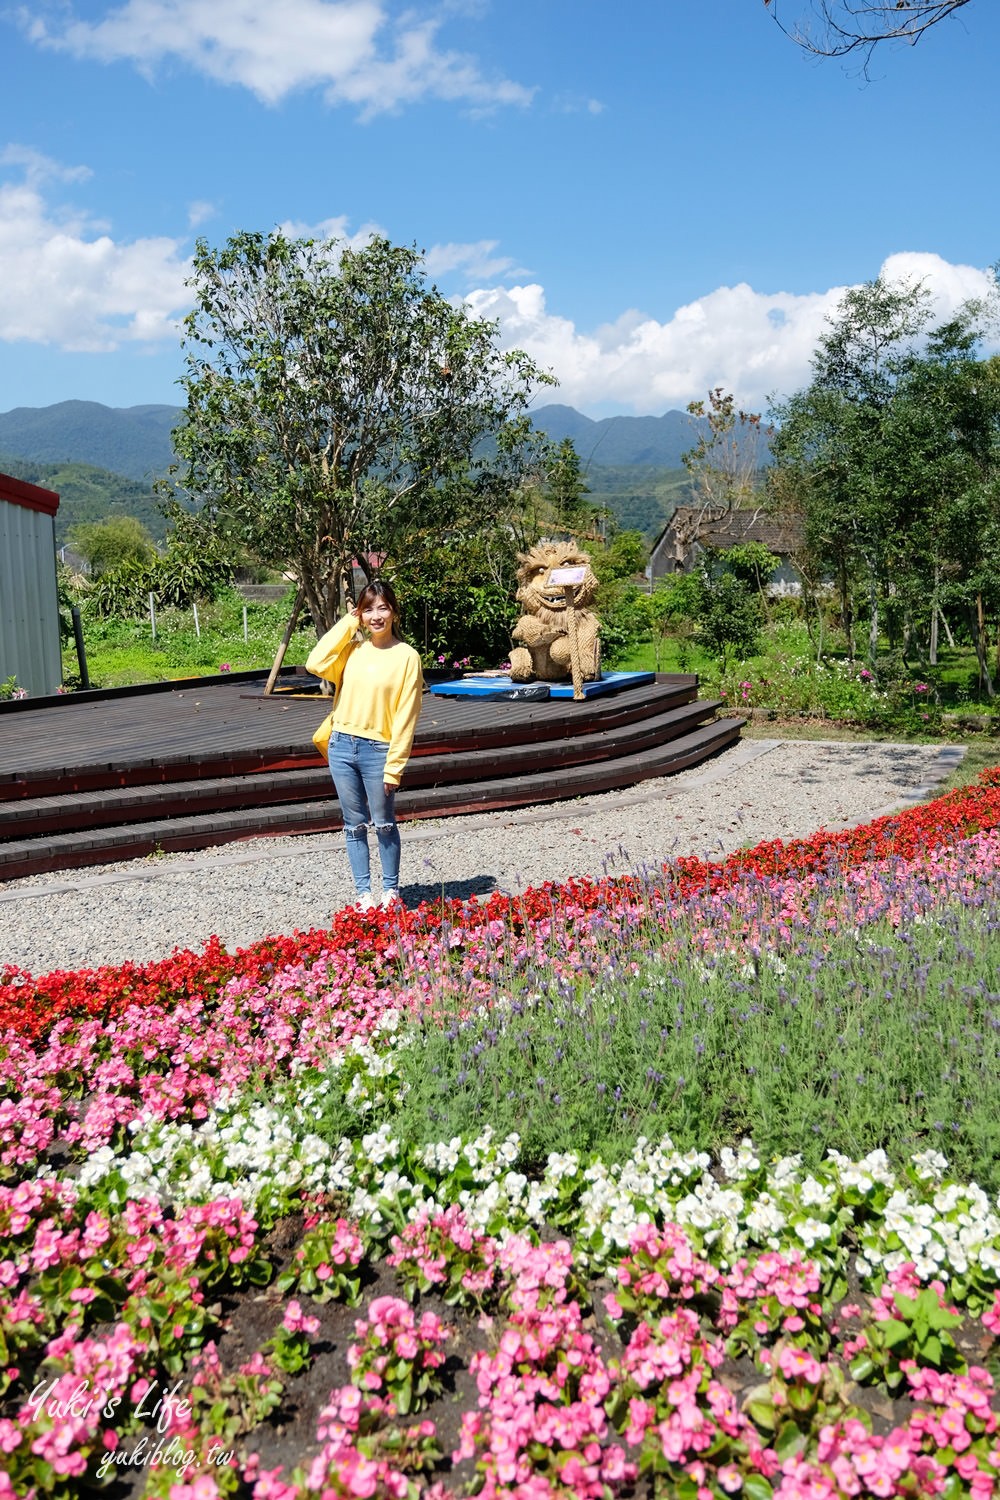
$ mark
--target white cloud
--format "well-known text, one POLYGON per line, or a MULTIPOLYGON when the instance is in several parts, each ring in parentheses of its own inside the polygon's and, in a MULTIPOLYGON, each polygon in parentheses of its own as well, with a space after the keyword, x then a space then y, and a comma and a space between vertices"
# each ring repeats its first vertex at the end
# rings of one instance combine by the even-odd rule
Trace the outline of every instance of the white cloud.
POLYGON ((524 274, 523 270, 516 269, 516 262, 512 258, 496 254, 498 240, 482 240, 472 243, 452 243, 436 245, 427 251, 424 259, 428 277, 439 278, 457 273, 468 281, 490 281, 513 274, 524 274))
POLYGON ((565 114, 572 114, 585 113, 595 116, 605 113, 606 105, 597 98, 576 94, 563 93, 558 95, 553 99, 551 107, 554 113, 565 114))
MULTIPOLYGON (((583 332, 570 320, 548 311, 543 288, 538 284, 474 290, 466 300, 476 316, 499 320, 505 346, 522 348, 561 381, 555 393, 542 392, 541 401, 557 400, 586 412, 622 410, 644 415, 682 407, 718 384, 733 392, 744 406, 762 409, 771 393, 789 394, 809 380, 811 358, 828 317, 836 312, 846 290, 844 286, 809 294, 759 293, 745 283, 718 289, 678 309, 665 323, 633 311, 624 312, 613 324, 583 332)), ((994 287, 990 273, 970 266, 950 264, 933 253, 905 252, 889 256, 880 270, 890 280, 920 280, 931 291, 936 319, 945 320, 968 298, 988 296, 994 287)))
POLYGON ((158 237, 118 243, 94 221, 77 212, 50 207, 24 157, 2 159, 29 167, 23 182, 0 181, 0 339, 51 344, 68 351, 110 352, 126 344, 151 344, 177 338, 177 318, 191 301, 183 282, 190 266, 178 240, 158 237))
POLYGON ((189 228, 196 228, 207 221, 216 216, 218 210, 213 202, 206 200, 195 200, 188 205, 187 218, 189 228))
POLYGON ((327 218, 312 225, 304 221, 286 220, 277 227, 287 238, 308 238, 318 241, 329 240, 354 250, 362 249, 375 236, 388 237, 386 231, 374 221, 366 223, 351 232, 349 216, 341 215, 327 218))
MULTIPOLYGON (((481 283, 463 299, 477 316, 498 320, 504 347, 522 347, 560 380, 560 387, 540 393, 539 401, 558 400, 595 415, 620 410, 644 414, 682 407, 718 384, 733 392, 744 406, 762 410, 771 393, 788 394, 806 382, 819 336, 844 295, 843 286, 806 294, 757 292, 747 284, 719 288, 683 306, 662 322, 634 310, 625 311, 611 323, 587 331, 547 307, 544 289, 537 284, 483 285, 485 281, 511 277, 514 261, 499 253, 496 240, 432 245, 425 259, 430 277, 481 283)), ((120 241, 96 218, 53 201, 52 184, 81 182, 89 175, 86 167, 66 167, 23 145, 0 150, 0 341, 28 340, 70 351, 112 352, 125 346, 179 346, 178 321, 192 301, 184 280, 190 273, 189 240, 159 236, 120 241)), ((928 253, 903 252, 889 256, 880 270, 889 280, 922 280, 932 294, 935 316, 943 321, 967 298, 988 296, 995 289, 991 273, 928 253)), ((384 229, 370 222, 352 230, 345 215, 312 225, 290 222, 282 226, 287 234, 334 239, 358 248, 384 229)), ((191 204, 192 222, 211 205, 191 204)))
POLYGON ((394 19, 379 0, 217 0, 126 0, 126 4, 107 10, 99 20, 66 19, 61 7, 48 22, 22 8, 21 19, 25 34, 37 44, 65 50, 78 57, 106 62, 129 61, 148 75, 169 59, 179 60, 219 83, 243 86, 271 105, 295 90, 321 87, 330 103, 356 105, 364 118, 428 97, 450 100, 482 112, 503 105, 527 105, 534 91, 510 80, 485 77, 474 57, 438 48, 438 35, 446 15, 420 19, 411 10, 394 19))
POLYGON ((40 186, 49 181, 82 182, 90 178, 91 170, 85 166, 66 166, 32 147, 10 143, 0 153, 0 166, 13 166, 21 169, 26 182, 33 186, 40 186))

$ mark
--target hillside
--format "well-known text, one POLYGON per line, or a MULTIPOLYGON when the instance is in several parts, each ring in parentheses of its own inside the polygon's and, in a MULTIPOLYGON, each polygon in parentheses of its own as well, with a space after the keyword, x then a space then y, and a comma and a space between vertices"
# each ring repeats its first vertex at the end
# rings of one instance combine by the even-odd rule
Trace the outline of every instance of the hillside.
POLYGON ((618 416, 596 420, 586 417, 569 406, 550 404, 532 413, 533 424, 556 442, 568 437, 572 439, 585 469, 595 464, 603 467, 638 466, 677 470, 683 467, 682 455, 695 446, 701 425, 684 412, 670 411, 659 417, 638 417, 618 416))
MULTIPOLYGON (((137 516, 158 540, 164 536, 164 526, 150 484, 173 460, 169 434, 182 417, 183 408, 159 404, 115 409, 89 401, 67 401, 41 408, 18 408, 0 415, 0 456, 0 466, 15 476, 55 489, 63 496, 56 526, 61 545, 71 525, 121 513, 137 516)), ((565 405, 550 404, 533 413, 534 424, 555 442, 571 437, 581 458, 594 503, 608 507, 623 528, 639 530, 652 541, 677 504, 687 500, 687 477, 680 458, 697 441, 696 425, 687 414, 673 410, 660 417, 616 417, 594 420, 565 405)))
POLYGON ((76 462, 53 463, 33 462, 0 451, 0 472, 60 493, 60 504, 55 518, 57 547, 65 544, 68 533, 74 525, 102 520, 114 515, 130 515, 141 521, 156 541, 162 541, 166 534, 166 522, 148 485, 98 467, 76 462))
POLYGON ((163 473, 174 459, 169 435, 181 416, 181 408, 165 405, 150 405, 113 409, 95 402, 71 400, 40 408, 20 407, 0 415, 0 450, 26 460, 44 463, 71 462, 93 466, 138 481, 150 482, 163 473))
MULTIPOLYGON (((72 461, 89 464, 141 481, 159 476, 173 459, 169 436, 182 417, 183 408, 161 404, 115 409, 89 401, 67 401, 41 408, 20 407, 0 415, 0 451, 38 462, 72 461)), ((572 437, 584 466, 682 468, 682 455, 697 441, 697 424, 685 413, 673 410, 659 417, 616 417, 594 420, 565 405, 549 404, 533 413, 533 424, 556 442, 572 437)))
POLYGON ((622 465, 617 467, 592 464, 586 469, 586 479, 590 492, 587 498, 593 504, 610 509, 622 530, 639 530, 650 544, 654 540, 678 505, 689 503, 691 498, 690 477, 685 469, 622 465))

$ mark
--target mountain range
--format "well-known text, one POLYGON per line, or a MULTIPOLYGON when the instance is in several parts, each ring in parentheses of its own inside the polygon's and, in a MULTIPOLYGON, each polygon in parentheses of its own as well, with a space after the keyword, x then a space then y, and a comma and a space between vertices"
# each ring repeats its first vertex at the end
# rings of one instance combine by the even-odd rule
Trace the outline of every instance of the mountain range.
MULTIPOLYGON (((120 513, 135 514, 161 540, 164 527, 150 486, 174 461, 170 435, 184 413, 180 406, 150 404, 117 409, 91 401, 70 400, 43 407, 20 407, 0 414, 0 470, 59 491, 62 501, 57 517, 57 536, 61 543, 72 524, 120 513)), ((534 425, 556 442, 571 437, 580 456, 593 503, 606 506, 624 527, 635 528, 652 538, 685 495, 687 480, 681 457, 697 441, 697 424, 685 413, 672 410, 659 417, 613 417, 594 420, 566 405, 549 404, 532 413, 534 425)))
MULTIPOLYGON (((184 414, 181 406, 145 405, 116 409, 95 402, 71 400, 44 407, 20 407, 0 414, 0 451, 30 461, 50 463, 81 462, 146 483, 162 474, 173 460, 171 432, 184 414)), ((533 424, 555 441, 572 438, 586 470, 592 464, 603 466, 637 466, 676 469, 682 467, 682 455, 697 439, 696 425, 686 413, 670 410, 662 416, 590 418, 568 406, 550 403, 533 413, 533 424)))

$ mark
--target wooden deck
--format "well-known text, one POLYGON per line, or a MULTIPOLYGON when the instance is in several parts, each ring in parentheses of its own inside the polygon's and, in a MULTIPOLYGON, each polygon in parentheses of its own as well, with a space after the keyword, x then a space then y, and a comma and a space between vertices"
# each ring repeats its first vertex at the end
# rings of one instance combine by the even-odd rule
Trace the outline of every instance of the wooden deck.
MULTIPOLYGON (((286 691, 266 700, 260 693, 262 673, 249 673, 127 690, 0 705, 0 880, 168 851, 196 849, 253 836, 327 831, 342 826, 328 771, 311 744, 311 734, 326 712, 330 700, 296 697, 286 691)), ((698 699, 695 676, 659 674, 654 683, 578 703, 560 698, 538 703, 490 702, 426 695, 396 812, 403 820, 557 800, 630 785, 695 765, 738 739, 742 720, 716 718, 719 702, 698 699)))

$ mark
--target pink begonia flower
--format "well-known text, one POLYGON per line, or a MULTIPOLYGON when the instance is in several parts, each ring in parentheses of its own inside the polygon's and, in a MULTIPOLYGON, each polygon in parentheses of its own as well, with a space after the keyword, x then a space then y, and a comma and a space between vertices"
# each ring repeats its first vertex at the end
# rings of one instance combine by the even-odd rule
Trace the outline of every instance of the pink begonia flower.
POLYGON ((792 1346, 787 1346, 781 1349, 778 1360, 780 1370, 786 1379, 802 1379, 813 1385, 819 1384, 823 1377, 823 1366, 815 1356, 808 1350, 792 1346))
POLYGON ((199 1476, 190 1483, 181 1482, 171 1486, 169 1492, 169 1500, 219 1500, 220 1492, 214 1476, 204 1474, 199 1476))
POLYGON ((297 1299, 292 1299, 287 1305, 282 1322, 284 1329, 291 1333, 304 1333, 308 1337, 314 1337, 320 1330, 320 1321, 318 1317, 306 1315, 297 1299))

